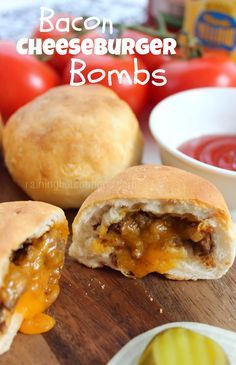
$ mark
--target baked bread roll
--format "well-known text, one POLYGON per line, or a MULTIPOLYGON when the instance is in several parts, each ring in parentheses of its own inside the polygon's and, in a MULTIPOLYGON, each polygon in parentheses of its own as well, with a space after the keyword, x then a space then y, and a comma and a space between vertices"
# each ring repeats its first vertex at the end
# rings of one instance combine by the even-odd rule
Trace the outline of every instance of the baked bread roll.
POLYGON ((9 349, 14 337, 19 329, 21 332, 29 334, 45 332, 52 328, 55 323, 54 319, 43 313, 56 299, 59 293, 59 285, 58 283, 64 262, 65 249, 68 233, 68 226, 67 221, 63 212, 60 208, 41 202, 24 201, 26 202, 9 202, 0 204, 0 324, 0 355, 9 349))
POLYGON ((6 165, 15 182, 33 199, 47 202, 65 208, 79 207, 87 196, 99 186, 128 167, 139 163, 141 159, 143 150, 143 140, 136 117, 128 105, 109 89, 99 85, 90 85, 78 87, 72 87, 67 85, 52 89, 20 109, 9 119, 4 131, 3 141, 6 165))
POLYGON ((146 165, 129 168, 93 193, 86 199, 73 223, 73 242, 69 251, 71 256, 75 258, 81 263, 93 268, 101 267, 105 265, 120 271, 125 275, 140 278, 152 272, 163 274, 168 278, 180 280, 217 279, 224 275, 233 263, 235 256, 236 239, 232 221, 225 202, 220 192, 209 182, 197 176, 175 168, 162 166, 146 165))

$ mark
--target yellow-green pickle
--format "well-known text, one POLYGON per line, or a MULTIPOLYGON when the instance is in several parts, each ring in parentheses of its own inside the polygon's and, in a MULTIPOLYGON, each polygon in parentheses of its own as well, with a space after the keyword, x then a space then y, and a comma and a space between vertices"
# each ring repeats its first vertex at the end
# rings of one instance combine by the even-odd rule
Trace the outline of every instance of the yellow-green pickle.
POLYGON ((193 331, 182 328, 171 328, 160 333, 152 339, 146 348, 141 357, 138 365, 230 365, 228 358, 221 346, 211 339, 193 331))

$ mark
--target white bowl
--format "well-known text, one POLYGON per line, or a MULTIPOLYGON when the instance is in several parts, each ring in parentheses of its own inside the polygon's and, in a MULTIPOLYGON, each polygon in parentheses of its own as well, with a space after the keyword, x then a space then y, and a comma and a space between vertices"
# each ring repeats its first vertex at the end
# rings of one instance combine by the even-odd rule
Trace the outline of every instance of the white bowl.
POLYGON ((130 341, 109 361, 107 365, 137 365, 142 353, 152 338, 161 332, 170 328, 176 327, 180 327, 189 329, 200 333, 205 336, 209 337, 220 344, 225 351, 229 358, 231 365, 236 364, 235 344, 236 338, 236 333, 223 329, 199 323, 183 322, 177 322, 173 323, 169 323, 155 328, 141 334, 134 338, 130 341))
POLYGON ((153 110, 150 117, 150 129, 160 148, 160 154, 163 164, 177 167, 199 175, 207 179, 217 186, 224 196, 230 209, 235 213, 236 211, 236 172, 214 167, 198 161, 184 154, 177 149, 181 144, 193 138, 205 135, 220 134, 232 134, 236 135, 236 88, 200 88, 179 93, 167 98, 156 106, 153 110))

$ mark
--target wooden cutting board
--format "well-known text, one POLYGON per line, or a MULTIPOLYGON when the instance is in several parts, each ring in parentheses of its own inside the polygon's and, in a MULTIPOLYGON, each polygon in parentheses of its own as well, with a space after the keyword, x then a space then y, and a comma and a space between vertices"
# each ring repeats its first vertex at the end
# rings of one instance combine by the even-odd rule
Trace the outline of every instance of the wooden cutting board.
MULTIPOLYGON (((215 281, 183 282, 169 281, 160 276, 153 274, 142 280, 134 280, 123 277, 120 273, 107 269, 92 270, 78 264, 67 256, 66 262, 61 281, 61 292, 59 298, 50 310, 57 320, 55 328, 47 334, 29 336, 18 334, 10 351, 6 354, 0 357, 0 365, 105 365, 110 358, 125 344, 131 339, 142 332, 166 323, 176 321, 195 321, 213 325, 236 331, 236 313, 235 309, 236 297, 235 283, 236 279, 236 270, 235 265, 223 279, 215 281)), ((29 199, 12 181, 1 160, 0 165, 0 202, 29 199)), ((67 211, 67 217, 71 223, 77 211, 67 211)))

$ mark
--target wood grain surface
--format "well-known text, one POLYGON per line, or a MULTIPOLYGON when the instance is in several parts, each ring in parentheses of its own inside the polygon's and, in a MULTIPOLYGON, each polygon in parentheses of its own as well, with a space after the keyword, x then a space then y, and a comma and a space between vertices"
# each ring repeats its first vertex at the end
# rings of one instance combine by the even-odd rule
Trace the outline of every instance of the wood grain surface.
MULTIPOLYGON (((134 280, 123 277, 120 273, 107 269, 92 270, 78 264, 67 256, 66 262, 61 281, 61 292, 58 300, 54 303, 49 311, 55 316, 57 323, 53 330, 46 334, 29 336, 18 334, 9 352, 0 358, 0 364, 9 365, 105 365, 110 358, 124 345, 135 336, 156 326, 175 321, 195 321, 213 325, 236 331, 236 312, 235 308, 236 298, 235 284, 236 280, 236 272, 235 265, 223 279, 215 281, 183 282, 168 281, 160 276, 153 274, 142 280, 134 280)), ((13 183, 1 160, 0 165, 0 202, 27 199, 26 195, 13 183)), ((67 211, 67 217, 71 223, 76 211, 67 211)))

